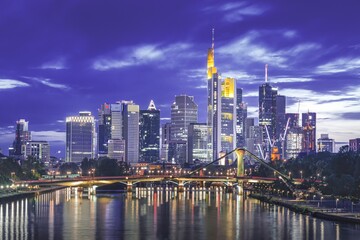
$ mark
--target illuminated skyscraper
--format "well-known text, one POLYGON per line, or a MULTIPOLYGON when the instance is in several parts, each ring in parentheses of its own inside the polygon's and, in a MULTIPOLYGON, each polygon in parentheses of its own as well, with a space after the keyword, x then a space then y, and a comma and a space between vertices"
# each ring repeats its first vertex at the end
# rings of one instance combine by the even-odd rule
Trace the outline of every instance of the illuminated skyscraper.
POLYGON ((46 141, 27 141, 23 146, 23 152, 25 160, 27 158, 25 157, 31 156, 40 161, 49 163, 50 159, 50 146, 48 142, 46 141))
POLYGON ((23 155, 22 147, 26 142, 31 140, 31 133, 29 130, 29 122, 24 120, 25 119, 20 119, 20 120, 16 122, 15 139, 13 143, 13 147, 12 152, 9 153, 10 156, 19 156, 23 155))
POLYGON ((209 151, 207 147, 208 141, 208 127, 206 123, 192 123, 189 125, 188 136, 188 157, 187 162, 192 164, 195 159, 200 160, 200 162, 206 163, 211 161, 211 159, 208 159, 208 151, 209 151))
POLYGON ((134 104, 133 101, 121 101, 122 106, 123 134, 123 138, 125 141, 125 147, 126 161, 129 163, 137 163, 139 160, 139 105, 134 104))
POLYGON ((303 145, 302 143, 303 149, 301 150, 307 154, 314 153, 316 152, 316 113, 312 112, 307 112, 309 113, 302 113, 302 118, 303 136, 304 134, 303 141, 303 145))
POLYGON ((246 103, 242 102, 242 90, 241 88, 237 88, 236 95, 237 102, 236 105, 236 146, 239 147, 244 147, 245 145, 245 123, 247 116, 247 107, 246 103))
POLYGON ((160 134, 160 111, 156 109, 154 102, 151 99, 149 106, 147 110, 140 110, 140 161, 149 162, 154 162, 159 160, 160 134))
POLYGON ((318 152, 328 152, 333 153, 335 148, 335 143, 334 139, 330 139, 328 134, 321 134, 321 137, 317 140, 318 142, 318 152))
POLYGON ((91 112, 84 111, 79 113, 79 116, 72 116, 66 118, 66 162, 81 162, 85 157, 90 159, 95 157, 95 122, 94 118, 91 114, 91 112))
POLYGON ((108 152, 108 142, 111 138, 111 105, 106 103, 103 103, 98 111, 99 120, 98 118, 98 152, 99 156, 106 156, 108 152))
MULTIPOLYGON (((236 83, 235 79, 231 78, 225 78, 221 85, 221 151, 225 153, 232 151, 236 146, 236 100, 237 102, 236 95, 236 83)), ((229 156, 228 158, 231 162, 234 160, 233 156, 229 156)))

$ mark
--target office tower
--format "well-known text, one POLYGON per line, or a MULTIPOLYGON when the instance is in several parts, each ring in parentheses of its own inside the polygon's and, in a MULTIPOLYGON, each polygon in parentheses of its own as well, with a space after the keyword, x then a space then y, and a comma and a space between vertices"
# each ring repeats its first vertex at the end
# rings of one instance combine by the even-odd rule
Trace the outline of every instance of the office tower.
POLYGON ((208 158, 208 151, 210 151, 211 150, 207 148, 208 140, 208 127, 206 123, 192 123, 189 125, 188 134, 188 139, 187 143, 188 149, 187 148, 188 155, 187 162, 189 163, 193 163, 196 159, 203 163, 207 163, 211 161, 212 160, 208 158))
POLYGON ((165 123, 164 125, 163 123, 161 134, 161 160, 164 161, 169 161, 168 152, 169 148, 169 144, 171 137, 171 123, 165 123))
POLYGON ((99 120, 98 121, 98 151, 99 157, 104 156, 106 156, 108 152, 108 140, 110 140, 112 136, 111 135, 112 124, 111 117, 111 105, 106 103, 103 103, 98 111, 99 120))
POLYGON ((209 155, 209 159, 217 159, 221 148, 221 84, 220 77, 215 66, 214 56, 214 28, 212 34, 212 46, 208 49, 207 62, 207 80, 208 84, 207 91, 208 98, 207 116, 207 122, 209 131, 208 138, 208 148, 212 149, 212 153, 209 155))
POLYGON ((236 106, 236 146, 239 147, 244 147, 245 145, 245 123, 247 116, 247 107, 246 103, 242 102, 242 89, 240 88, 238 88, 236 92, 236 97, 237 101, 236 106))
POLYGON ((175 96, 175 100, 171 107, 171 122, 172 126, 171 127, 171 140, 180 140, 187 141, 187 137, 188 125, 191 123, 197 123, 198 117, 198 107, 194 100, 194 96, 180 95, 179 96, 175 96))
POLYGON ((29 122, 24 120, 25 119, 20 119, 20 120, 16 122, 16 126, 15 139, 13 143, 13 148, 11 152, 9 152, 9 155, 12 156, 19 156, 23 155, 22 148, 22 147, 26 142, 31 140, 31 133, 29 130, 29 122))
POLYGON ((299 114, 297 113, 286 113, 285 116, 286 122, 289 118, 290 119, 289 122, 289 129, 297 127, 299 127, 299 114))
POLYGON ((160 111, 156 109, 154 102, 151 100, 147 110, 140 110, 140 130, 139 128, 140 135, 139 140, 140 138, 140 161, 147 162, 154 162, 159 160, 160 134, 160 111))
MULTIPOLYGON (((263 126, 264 127, 263 134, 264 139, 268 139, 268 138, 265 127, 265 125, 267 129, 269 134, 270 139, 272 140, 277 137, 276 136, 275 131, 276 133, 276 117, 277 109, 276 111, 277 103, 276 105, 277 95, 278 89, 273 87, 267 82, 267 77, 266 80, 265 84, 261 85, 259 88, 259 126, 263 126)), ((267 66, 266 68, 266 73, 267 71, 267 66)))
POLYGON ((275 127, 276 125, 275 134, 275 138, 279 140, 280 136, 284 137, 283 134, 284 134, 287 121, 286 116, 285 109, 286 111, 286 97, 282 95, 277 95, 276 98, 276 116, 275 127))
POLYGON ((23 148, 22 152, 24 153, 24 158, 31 156, 40 161, 45 162, 49 162, 50 160, 50 146, 48 142, 46 141, 28 141, 22 146, 23 148))
POLYGON ((123 125, 122 127, 123 122, 122 121, 122 107, 121 102, 116 102, 115 104, 111 104, 111 139, 123 139, 123 135, 122 131, 123 125))
POLYGON ((115 159, 119 162, 124 162, 125 160, 125 141, 121 139, 109 139, 108 142, 108 152, 107 157, 109 157, 111 159, 115 159))
POLYGON ((303 131, 301 127, 296 127, 296 126, 288 129, 288 130, 285 142, 285 149, 286 147, 285 153, 285 157, 286 159, 295 158, 301 153, 302 149, 303 135, 303 131))
POLYGON ((355 151, 355 152, 360 151, 360 138, 355 138, 357 139, 350 139, 349 142, 349 146, 350 150, 355 151))
POLYGON ((95 134, 95 122, 94 118, 91 114, 91 112, 84 111, 79 113, 79 116, 71 116, 66 118, 66 162, 81 162, 85 158, 91 159, 95 157, 95 140, 94 142, 95 134))
POLYGON ((187 145, 187 141, 179 140, 171 140, 169 141, 168 150, 168 161, 172 163, 183 164, 185 163, 187 156, 186 157, 187 145))
MULTIPOLYGON (((246 139, 245 140, 246 149, 253 153, 259 157, 262 157, 262 154, 258 146, 261 146, 263 142, 263 128, 262 126, 250 125, 250 124, 246 127, 248 127, 248 135, 246 139)), ((253 121, 248 122, 251 123, 253 123, 253 121)))
POLYGON ((307 112, 309 113, 302 113, 302 120, 303 136, 304 134, 302 147, 304 148, 301 150, 307 154, 314 153, 316 152, 316 113, 312 112, 307 112))
MULTIPOLYGON (((225 78, 222 83, 221 90, 221 151, 225 153, 225 154, 235 149, 236 145, 236 100, 237 102, 236 93, 236 83, 235 79, 231 78, 225 78)), ((227 157, 230 162, 234 160, 234 154, 227 157)))
POLYGON ((330 139, 328 134, 321 134, 321 137, 317 140, 318 148, 318 152, 328 152, 333 153, 335 148, 335 143, 334 139, 330 139))
POLYGON ((139 105, 134 104, 133 101, 121 101, 122 109, 123 131, 123 138, 125 141, 125 151, 126 159, 127 163, 137 163, 139 160, 139 105))

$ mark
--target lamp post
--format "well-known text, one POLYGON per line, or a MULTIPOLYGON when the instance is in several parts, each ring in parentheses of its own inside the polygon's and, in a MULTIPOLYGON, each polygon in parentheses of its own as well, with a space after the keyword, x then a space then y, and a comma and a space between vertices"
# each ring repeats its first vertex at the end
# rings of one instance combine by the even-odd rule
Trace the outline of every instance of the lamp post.
POLYGON ((321 205, 322 207, 322 203, 323 197, 320 198, 321 205))
POLYGON ((337 197, 336 202, 336 213, 337 211, 337 207, 339 199, 337 197))
POLYGON ((291 172, 289 172, 289 177, 291 180, 291 172))
POLYGON ((300 173, 301 177, 301 181, 303 178, 303 171, 301 169, 300 173))

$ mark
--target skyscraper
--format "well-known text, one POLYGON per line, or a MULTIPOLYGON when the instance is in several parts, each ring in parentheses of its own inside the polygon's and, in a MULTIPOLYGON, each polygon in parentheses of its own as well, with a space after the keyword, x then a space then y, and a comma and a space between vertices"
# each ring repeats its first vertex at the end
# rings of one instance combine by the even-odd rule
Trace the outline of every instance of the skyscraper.
POLYGON ((43 162, 49 162, 50 160, 50 146, 48 142, 46 141, 27 141, 23 146, 23 150, 24 156, 25 158, 29 156, 31 156, 38 160, 42 161, 43 162))
POLYGON ((246 103, 242 102, 242 90, 241 88, 237 88, 236 95, 237 99, 236 108, 236 146, 239 147, 244 147, 245 145, 245 123, 247 116, 247 107, 246 103))
POLYGON ((302 147, 303 145, 302 151, 306 153, 306 154, 315 153, 316 151, 316 113, 312 112, 307 112, 309 113, 302 113, 302 121, 303 133, 304 137, 303 138, 303 142, 302 147))
POLYGON ((9 153, 9 155, 14 156, 19 156, 23 155, 22 147, 26 142, 31 140, 31 133, 29 130, 29 122, 24 119, 20 119, 20 120, 16 122, 16 126, 15 139, 13 143, 13 149, 11 153, 9 153))
POLYGON ((208 141, 208 127, 206 123, 191 123, 189 126, 188 135, 188 139, 187 143, 188 148, 187 153, 188 151, 188 157, 187 162, 189 163, 193 163, 193 161, 197 159, 204 163, 210 162, 212 160, 208 158, 208 151, 209 151, 207 147, 208 141))
POLYGON ((90 159, 95 157, 95 122, 94 118, 91 114, 91 112, 84 111, 79 113, 79 116, 72 116, 66 118, 66 162, 81 162, 85 157, 90 159))
POLYGON ((197 123, 198 119, 198 107, 194 100, 194 96, 180 95, 179 96, 175 96, 175 100, 171 107, 171 140, 178 140, 187 141, 188 133, 188 127, 190 123, 197 123))
MULTIPOLYGON (((237 102, 236 95, 236 82, 234 78, 225 78, 222 83, 221 100, 221 151, 225 153, 232 151, 236 146, 236 100, 237 102)), ((234 160, 233 156, 229 156, 228 159, 230 160, 234 160)))
POLYGON ((217 69, 215 66, 214 55, 214 28, 212 31, 212 46, 208 49, 207 62, 207 80, 208 84, 207 91, 208 94, 207 120, 209 134, 208 135, 208 148, 212 150, 210 155, 209 153, 209 159, 216 159, 221 148, 221 83, 220 78, 218 74, 217 69))
POLYGON ((285 129, 287 121, 286 116, 286 112, 285 114, 286 108, 286 97, 282 95, 277 95, 276 98, 276 116, 275 127, 276 125, 275 134, 275 138, 278 139, 280 138, 280 135, 283 136, 285 129))
POLYGON ((266 139, 268 138, 265 127, 266 126, 268 130, 269 134, 271 140, 275 138, 276 137, 275 133, 276 129, 276 115, 277 111, 276 109, 277 105, 276 102, 278 89, 273 87, 267 82, 266 83, 260 86, 259 89, 259 126, 263 126, 264 128, 263 136, 265 140, 266 139))
POLYGON ((122 106, 123 134, 123 138, 125 141, 125 147, 126 161, 129 163, 137 163, 139 160, 139 105, 134 104, 133 101, 121 101, 122 106))
POLYGON ((166 123, 162 126, 161 137, 161 160, 165 161, 169 161, 169 155, 168 157, 169 149, 169 145, 171 137, 171 123, 166 123))
POLYGON ((321 134, 321 137, 317 140, 318 146, 318 152, 328 152, 333 153, 335 149, 335 143, 334 139, 330 139, 328 134, 321 134))
POLYGON ((103 103, 98 111, 99 116, 98 125, 98 152, 99 156, 106 156, 108 152, 108 140, 110 140, 112 136, 111 135, 111 128, 112 124, 111 117, 111 105, 106 103, 103 103))
POLYGON ((139 128, 140 136, 140 161, 149 162, 154 162, 159 160, 160 134, 160 111, 156 109, 154 102, 151 100, 147 110, 140 110, 140 130, 139 128))

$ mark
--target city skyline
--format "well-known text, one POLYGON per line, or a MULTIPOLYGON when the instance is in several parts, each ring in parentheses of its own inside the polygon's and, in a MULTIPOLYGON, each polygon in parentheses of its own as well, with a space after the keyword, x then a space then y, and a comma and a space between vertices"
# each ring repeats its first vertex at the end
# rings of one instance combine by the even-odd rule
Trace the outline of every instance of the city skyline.
POLYGON ((308 111, 317 113, 317 138, 322 134, 327 134, 338 142, 344 142, 360 136, 359 122, 360 112, 360 84, 357 66, 360 62, 360 35, 355 20, 360 18, 356 10, 357 2, 338 4, 334 1, 318 1, 314 3, 291 3, 280 1, 271 4, 263 1, 187 3, 182 1, 170 3, 166 1, 134 3, 110 2, 106 4, 93 2, 58 2, 54 4, 42 1, 38 3, 16 2, 4 2, 0 4, 0 28, 4 37, 0 46, 0 107, 3 113, 0 119, 0 145, 5 155, 14 138, 16 120, 23 119, 30 122, 29 127, 35 140, 49 140, 52 153, 59 151, 64 157, 65 141, 65 118, 87 109, 95 116, 99 106, 105 102, 110 103, 125 99, 134 101, 144 110, 151 99, 155 101, 164 121, 170 118, 170 107, 175 95, 186 94, 194 97, 199 107, 199 122, 206 122, 207 87, 206 70, 207 49, 211 46, 211 29, 215 27, 215 61, 222 78, 231 77, 236 79, 238 88, 243 88, 243 100, 248 103, 248 117, 258 117, 258 86, 264 83, 264 65, 269 64, 269 81, 287 100, 287 113, 297 113, 300 99, 300 114, 308 111))

